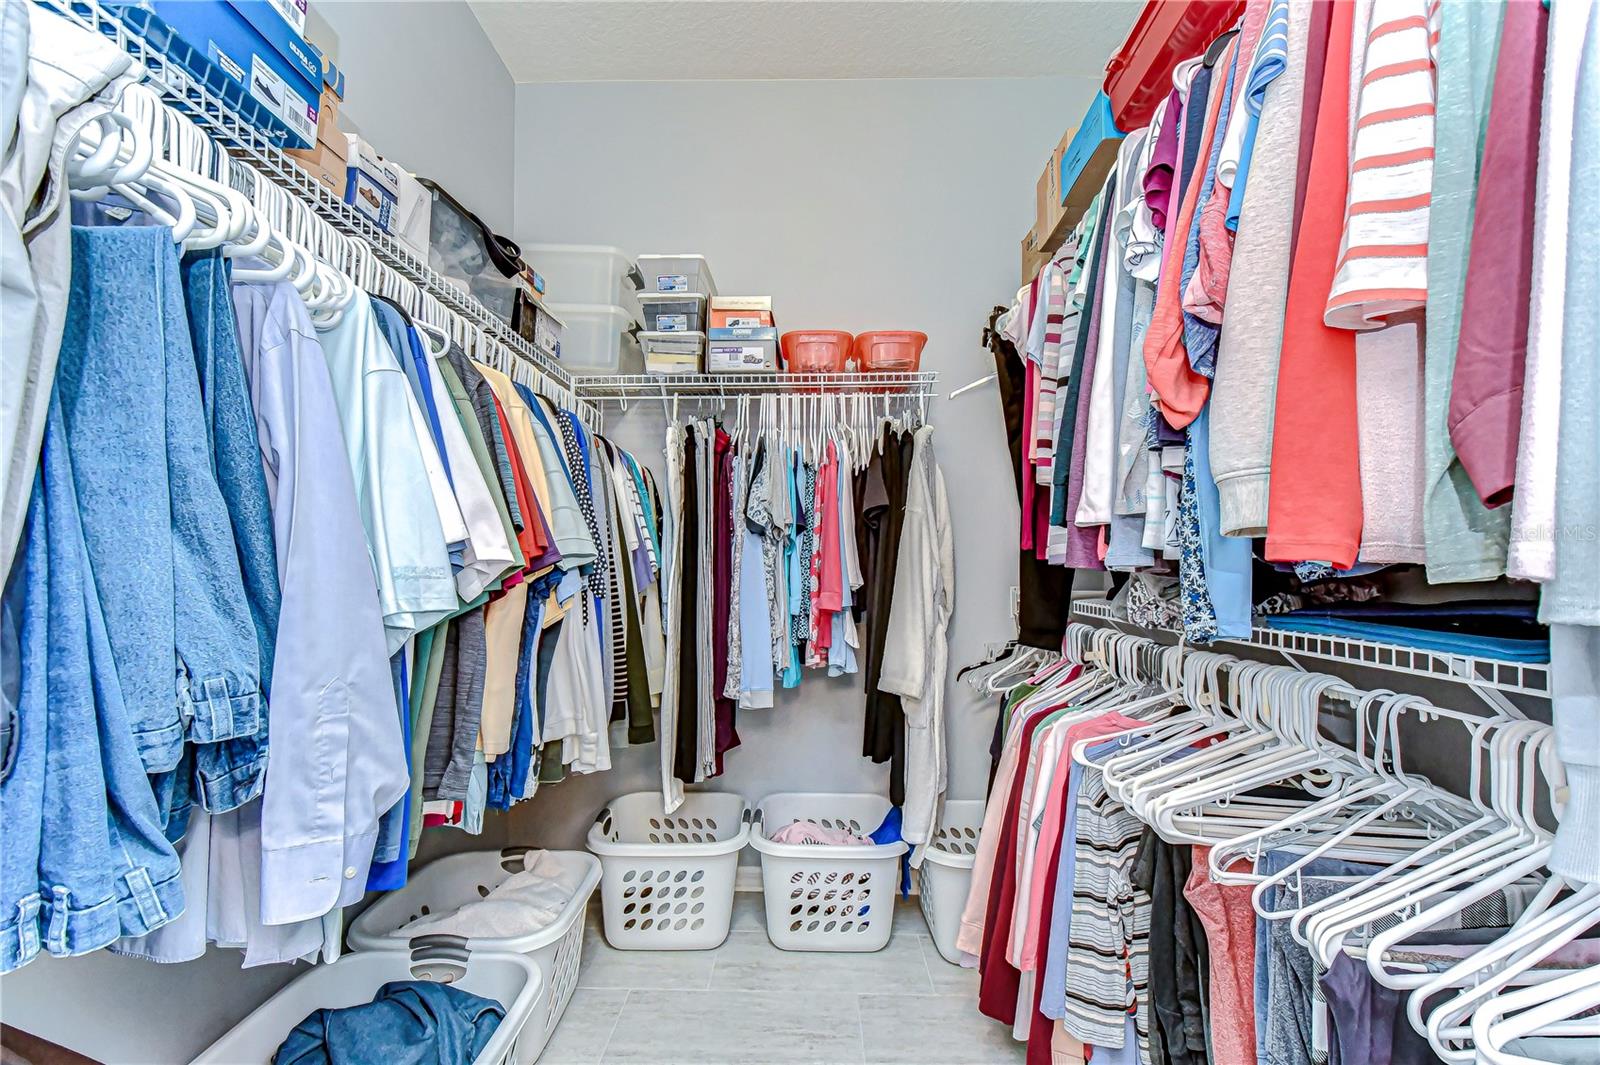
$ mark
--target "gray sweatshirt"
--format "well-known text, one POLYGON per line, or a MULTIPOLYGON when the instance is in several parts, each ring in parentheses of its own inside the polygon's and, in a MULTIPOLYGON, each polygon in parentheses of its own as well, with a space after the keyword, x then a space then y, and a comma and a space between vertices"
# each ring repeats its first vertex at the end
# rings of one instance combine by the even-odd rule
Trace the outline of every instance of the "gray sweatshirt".
POLYGON ((1266 89, 1234 251, 1211 400, 1227 416, 1214 419, 1209 453, 1220 499, 1221 529, 1226 536, 1265 536, 1276 390, 1292 249, 1287 238, 1293 223, 1297 182, 1296 157, 1299 151, 1306 50, 1310 24, 1311 0, 1290 0, 1287 68, 1266 89))

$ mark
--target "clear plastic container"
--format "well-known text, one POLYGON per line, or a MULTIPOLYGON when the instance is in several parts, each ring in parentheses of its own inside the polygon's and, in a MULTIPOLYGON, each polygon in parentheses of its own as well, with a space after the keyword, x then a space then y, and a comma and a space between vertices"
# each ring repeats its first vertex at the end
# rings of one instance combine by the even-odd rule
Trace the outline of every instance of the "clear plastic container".
POLYGON ((856 336, 853 349, 860 372, 915 372, 919 369, 921 352, 927 340, 927 334, 914 331, 871 331, 856 336))
POLYGON ((638 256, 638 266, 643 278, 642 292, 669 293, 701 293, 711 296, 718 295, 706 258, 697 254, 646 254, 638 256))
POLYGON ((702 332, 659 332, 648 331, 638 334, 643 351, 645 372, 664 375, 701 372, 706 344, 706 335, 702 332))
POLYGON ((786 371, 790 373, 844 373, 850 356, 853 337, 849 332, 820 330, 822 331, 792 331, 784 333, 780 339, 786 371))
POLYGON ((658 332, 703 332, 706 297, 703 293, 641 293, 639 299, 641 305, 642 319, 647 330, 658 332))
POLYGON ((561 341, 561 361, 566 368, 575 372, 604 373, 634 373, 642 371, 643 361, 637 338, 639 328, 636 319, 622 307, 596 304, 550 304, 550 311, 565 324, 561 341))
POLYGON ((637 316, 640 309, 638 303, 643 279, 632 257, 621 249, 609 246, 569 244, 535 244, 524 247, 524 257, 545 277, 547 298, 564 302, 621 306, 637 316))

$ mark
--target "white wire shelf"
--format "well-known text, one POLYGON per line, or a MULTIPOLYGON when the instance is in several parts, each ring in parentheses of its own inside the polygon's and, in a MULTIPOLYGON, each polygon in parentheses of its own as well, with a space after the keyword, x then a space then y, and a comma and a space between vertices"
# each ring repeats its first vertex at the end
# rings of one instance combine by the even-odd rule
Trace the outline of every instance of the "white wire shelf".
POLYGON ((341 233, 364 240, 384 264, 526 362, 560 389, 573 393, 572 375, 557 361, 543 354, 469 293, 461 283, 433 270, 421 255, 378 229, 286 156, 270 134, 256 128, 214 92, 95 0, 38 0, 45 7, 114 42, 145 70, 147 83, 162 95, 163 101, 187 116, 233 155, 307 205, 341 233))
MULTIPOLYGON (((1426 650, 1399 644, 1277 629, 1256 625, 1249 640, 1219 640, 1215 643, 1252 647, 1281 654, 1291 659, 1302 657, 1467 685, 1477 690, 1548 698, 1549 664, 1520 662, 1426 650)), ((1079 619, 1113 623, 1142 631, 1153 631, 1123 619, 1108 599, 1085 599, 1073 601, 1073 615, 1079 619)))
POLYGON ((935 372, 897 373, 805 373, 746 372, 719 374, 686 374, 578 375, 573 378, 574 391, 582 398, 597 401, 689 396, 710 398, 759 394, 808 393, 839 394, 882 394, 887 396, 923 399, 933 398, 938 376, 935 372))

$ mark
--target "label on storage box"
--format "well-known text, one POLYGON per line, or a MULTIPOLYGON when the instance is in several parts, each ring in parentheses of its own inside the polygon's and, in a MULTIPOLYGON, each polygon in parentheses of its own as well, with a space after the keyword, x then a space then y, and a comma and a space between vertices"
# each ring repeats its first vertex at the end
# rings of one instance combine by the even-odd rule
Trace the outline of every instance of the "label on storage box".
POLYGON ((724 320, 723 327, 729 328, 752 327, 761 327, 769 324, 759 315, 729 315, 724 320))
POLYGON ((210 50, 210 58, 220 66, 225 74, 242 84, 246 82, 245 72, 234 60, 224 52, 214 46, 210 50))
POLYGON ((249 88, 250 93, 295 134, 311 144, 316 144, 316 127, 315 112, 308 108, 306 100, 297 93, 257 55, 252 55, 249 88))
POLYGON ((720 370, 765 369, 767 360, 767 349, 759 345, 712 345, 709 349, 708 364, 710 368, 720 370))
POLYGON ((662 332, 671 332, 688 331, 688 314, 658 314, 655 319, 655 330, 662 332))
POLYGON ((658 275, 657 280, 657 292, 688 292, 688 275, 658 275))

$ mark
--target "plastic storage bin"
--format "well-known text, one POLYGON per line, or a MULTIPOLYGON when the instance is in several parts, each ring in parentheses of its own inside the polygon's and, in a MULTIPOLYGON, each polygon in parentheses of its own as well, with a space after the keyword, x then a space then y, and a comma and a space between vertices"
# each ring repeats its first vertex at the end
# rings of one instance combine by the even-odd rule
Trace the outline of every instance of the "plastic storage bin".
POLYGON ((912 331, 875 331, 856 335, 853 352, 861 372, 916 372, 920 364, 920 356, 927 339, 926 333, 912 331))
POLYGON ((526 956, 514 953, 465 951, 457 941, 436 944, 415 952, 369 951, 346 955, 332 964, 317 965, 279 991, 194 1060, 194 1065, 239 1065, 246 1062, 270 1062, 277 1048, 296 1025, 318 1008, 345 1008, 370 1002, 383 985, 392 981, 430 979, 453 984, 468 992, 501 1002, 506 1011, 497 1029, 473 1065, 528 1065, 533 1059, 519 1054, 517 1044, 542 991, 538 967, 526 956))
POLYGON ((641 293, 639 298, 642 319, 647 330, 658 332, 700 332, 704 330, 706 295, 699 293, 641 293))
POLYGON ((668 815, 660 792, 636 792, 619 797, 602 809, 588 835, 587 848, 600 858, 603 867, 602 896, 606 940, 617 949, 658 950, 699 950, 717 948, 726 938, 730 925, 738 856, 750 836, 746 801, 736 793, 688 792, 680 808, 668 815))
MULTIPOLYGON (((460 854, 439 859, 412 873, 404 889, 384 895, 352 922, 347 939, 352 950, 407 950, 413 941, 388 934, 424 914, 452 911, 489 893, 524 866, 524 857, 532 848, 520 847, 460 854)), ((538 999, 518 1045, 516 1059, 520 1064, 536 1060, 567 1007, 578 980, 587 905, 602 876, 599 860, 583 852, 562 852, 588 866, 586 875, 559 918, 550 925, 523 936, 467 939, 466 944, 471 951, 515 953, 526 956, 537 966, 541 981, 538 999)))
POLYGON ((582 303, 620 306, 636 316, 639 312, 638 298, 644 281, 632 257, 621 249, 609 246, 566 244, 535 244, 524 247, 524 256, 546 279, 548 298, 569 303, 582 303))
POLYGON ((780 341, 786 370, 790 373, 832 373, 845 372, 849 363, 853 337, 851 333, 838 331, 792 331, 782 334, 780 341))
POLYGON ((783 950, 870 952, 885 948, 891 936, 900 860, 909 848, 902 842, 884 845, 797 845, 771 842, 769 835, 799 820, 867 836, 880 825, 891 808, 887 799, 877 795, 785 793, 766 797, 757 807, 751 843, 761 856, 767 932, 772 944, 783 950))
POLYGON ((646 331, 639 334, 645 365, 645 372, 654 374, 699 373, 702 368, 707 336, 702 332, 658 332, 646 331))
POLYGON ((940 825, 934 837, 924 849, 922 863, 918 870, 919 903, 934 943, 943 959, 953 964, 959 964, 960 952, 956 946, 962 914, 967 900, 986 803, 981 800, 951 800, 945 802, 940 825))
POLYGON ((717 290, 705 257, 697 254, 648 254, 638 256, 638 266, 643 278, 642 291, 658 293, 672 292, 683 293, 700 293, 710 296, 717 296, 717 290))
POLYGON ((637 339, 638 321, 623 308, 611 305, 551 303, 549 310, 565 324, 561 339, 561 359, 565 367, 575 372, 608 373, 641 373, 643 362, 637 339))

